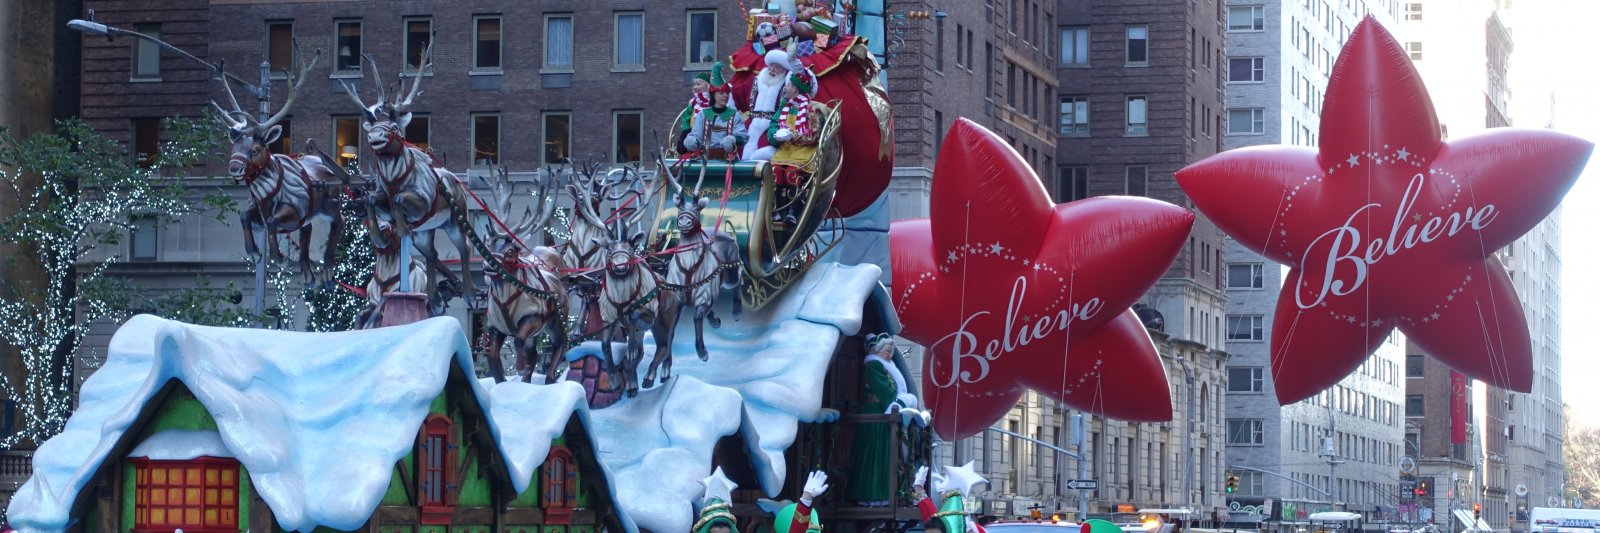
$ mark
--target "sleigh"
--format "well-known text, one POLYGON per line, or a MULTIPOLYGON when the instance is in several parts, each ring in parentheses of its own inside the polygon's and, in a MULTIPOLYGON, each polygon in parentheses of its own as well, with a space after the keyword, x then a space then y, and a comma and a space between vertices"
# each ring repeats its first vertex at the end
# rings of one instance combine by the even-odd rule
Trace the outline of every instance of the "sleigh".
MULTIPOLYGON (((774 223, 772 214, 783 209, 777 194, 776 165, 765 161, 731 161, 700 152, 679 153, 682 132, 675 129, 668 143, 667 157, 686 180, 694 179, 703 183, 702 192, 711 201, 705 215, 705 225, 719 224, 718 230, 734 234, 745 256, 746 281, 740 292, 741 304, 750 309, 759 309, 797 280, 820 258, 838 244, 840 235, 824 228, 824 222, 829 218, 844 158, 839 136, 840 119, 837 101, 819 105, 825 108, 817 149, 809 163, 801 166, 816 169, 802 185, 799 197, 804 198, 804 207, 794 224, 774 223)), ((677 239, 673 225, 677 212, 663 190, 655 199, 659 207, 651 243, 654 249, 670 249, 677 239)), ((681 112, 672 124, 681 124, 684 117, 681 112)))

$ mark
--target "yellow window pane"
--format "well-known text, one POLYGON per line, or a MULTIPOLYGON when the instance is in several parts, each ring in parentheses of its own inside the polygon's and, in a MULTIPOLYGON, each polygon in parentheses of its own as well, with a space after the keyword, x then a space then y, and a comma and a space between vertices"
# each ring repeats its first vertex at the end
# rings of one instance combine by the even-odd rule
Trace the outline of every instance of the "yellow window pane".
POLYGON ((151 504, 157 506, 167 505, 167 491, 163 490, 153 490, 151 493, 152 499, 151 504))
POLYGON ((185 490, 185 494, 184 505, 191 506, 197 506, 201 505, 201 490, 197 488, 189 488, 185 490))
POLYGON ((149 516, 149 509, 141 507, 136 510, 136 523, 143 524, 148 522, 149 516))
POLYGON ((202 473, 200 468, 190 468, 186 470, 187 479, 184 483, 188 485, 200 485, 202 473))
POLYGON ((149 470, 144 468, 140 468, 136 470, 136 476, 137 484, 142 485, 147 485, 149 482, 149 470))
POLYGON ((183 524, 197 524, 201 523, 200 514, 200 510, 195 508, 189 508, 184 511, 184 517, 183 524))
POLYGON ((221 483, 224 484, 231 485, 235 483, 235 471, 232 469, 226 469, 221 472, 221 483))
POLYGON ((208 485, 212 485, 218 483, 219 474, 218 469, 208 468, 205 472, 205 483, 208 485))
POLYGON ((163 525, 167 524, 166 517, 166 513, 165 509, 159 508, 155 508, 150 511, 150 519, 148 523, 152 525, 163 525))
POLYGON ((138 488, 135 493, 136 501, 135 500, 136 505, 143 505, 147 503, 148 499, 148 489, 142 488, 138 488))
POLYGON ((170 467, 168 475, 169 484, 179 484, 183 483, 184 475, 184 469, 180 467, 170 467))
POLYGON ((161 485, 167 483, 167 473, 166 469, 155 469, 150 473, 153 477, 150 483, 156 485, 161 485))
POLYGON ((208 489, 204 491, 205 495, 205 505, 210 506, 218 505, 219 495, 219 491, 216 489, 208 489))
POLYGON ((220 520, 220 513, 215 509, 207 509, 205 512, 205 519, 204 526, 217 526, 221 525, 220 520))
POLYGON ((225 505, 237 505, 237 501, 234 490, 230 488, 221 490, 221 502, 225 505))
POLYGON ((183 500, 183 491, 179 488, 174 488, 170 489, 167 489, 167 504, 175 506, 182 505, 183 500))
POLYGON ((222 523, 224 525, 233 526, 237 525, 234 508, 226 508, 221 511, 222 523))

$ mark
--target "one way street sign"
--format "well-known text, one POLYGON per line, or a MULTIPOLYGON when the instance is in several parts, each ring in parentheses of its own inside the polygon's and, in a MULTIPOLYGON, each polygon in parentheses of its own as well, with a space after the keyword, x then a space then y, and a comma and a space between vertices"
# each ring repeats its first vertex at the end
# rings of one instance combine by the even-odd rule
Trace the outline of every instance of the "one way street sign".
POLYGON ((1085 479, 1081 480, 1068 480, 1066 483, 1066 488, 1070 490, 1097 490, 1098 486, 1097 480, 1085 479))

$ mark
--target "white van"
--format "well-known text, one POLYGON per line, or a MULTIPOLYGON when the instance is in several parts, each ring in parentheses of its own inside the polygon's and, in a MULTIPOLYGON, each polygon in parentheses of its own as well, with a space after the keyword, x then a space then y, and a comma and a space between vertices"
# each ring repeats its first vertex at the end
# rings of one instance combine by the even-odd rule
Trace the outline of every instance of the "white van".
POLYGON ((1595 533, 1600 527, 1600 509, 1587 509, 1553 508, 1536 507, 1532 511, 1530 517, 1530 532, 1561 533, 1595 533))

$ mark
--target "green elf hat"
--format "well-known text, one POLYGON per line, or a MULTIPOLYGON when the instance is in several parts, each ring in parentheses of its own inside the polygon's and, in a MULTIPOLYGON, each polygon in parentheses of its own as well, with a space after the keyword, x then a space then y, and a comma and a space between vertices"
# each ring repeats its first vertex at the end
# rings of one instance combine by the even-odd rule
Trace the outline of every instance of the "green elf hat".
POLYGON ((1090 519, 1084 521, 1081 528, 1081 533, 1124 533, 1122 528, 1111 522, 1099 519, 1090 519))
POLYGON ((790 528, 794 520, 794 516, 797 510, 798 504, 791 503, 780 510, 775 516, 774 525, 777 533, 820 533, 824 530, 818 514, 814 509, 810 510, 810 515, 808 520, 803 521, 806 525, 805 531, 791 531, 790 528))
POLYGON ((964 501, 960 490, 945 491, 941 496, 943 500, 937 512, 933 515, 933 519, 940 521, 944 526, 947 533, 958 533, 966 531, 966 521, 967 513, 964 508, 964 501))
POLYGON ((708 533, 711 527, 718 525, 725 525, 732 533, 737 533, 736 518, 731 512, 731 504, 718 498, 708 499, 700 511, 699 518, 692 527, 692 533, 708 533))
POLYGON ((694 78, 695 79, 707 82, 708 84, 712 82, 710 73, 703 72, 695 75, 694 78))
POLYGON ((704 75, 708 75, 708 81, 711 86, 710 93, 716 93, 720 92, 724 93, 731 92, 731 85, 727 83, 724 77, 723 72, 724 63, 720 62, 714 63, 709 73, 704 75))
POLYGON ((803 70, 790 74, 789 81, 801 94, 809 96, 815 96, 815 88, 809 75, 803 70))

